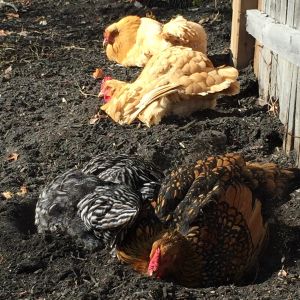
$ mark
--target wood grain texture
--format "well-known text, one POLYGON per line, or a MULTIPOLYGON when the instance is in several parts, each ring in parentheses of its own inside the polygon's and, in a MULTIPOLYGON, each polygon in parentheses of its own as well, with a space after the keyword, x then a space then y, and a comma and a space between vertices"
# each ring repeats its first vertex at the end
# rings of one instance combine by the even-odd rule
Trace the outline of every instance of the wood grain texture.
POLYGON ((233 12, 232 15, 231 45, 230 47, 232 55, 232 60, 235 67, 240 68, 246 67, 253 58, 254 56, 254 52, 255 40, 252 36, 247 33, 246 28, 246 10, 251 9, 257 8, 258 4, 258 0, 250 0, 246 1, 238 0, 233 0, 232 5, 233 12))
POLYGON ((253 35, 256 39, 256 44, 254 58, 254 70, 259 82, 259 104, 268 104, 271 110, 278 102, 280 108, 279 117, 285 128, 284 144, 283 147, 288 155, 292 151, 296 153, 298 164, 300 167, 300 94, 299 96, 300 83, 300 1, 296 0, 260 0, 258 4, 258 10, 247 11, 247 31, 253 35))

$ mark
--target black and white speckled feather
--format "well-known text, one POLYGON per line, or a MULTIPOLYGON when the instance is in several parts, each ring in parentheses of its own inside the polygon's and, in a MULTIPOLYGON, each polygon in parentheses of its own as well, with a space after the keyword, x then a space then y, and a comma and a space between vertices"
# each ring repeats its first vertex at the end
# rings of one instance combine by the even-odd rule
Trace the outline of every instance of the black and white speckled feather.
POLYGON ((121 242, 128 228, 130 228, 135 221, 142 207, 142 201, 137 193, 134 192, 130 187, 122 185, 116 184, 113 186, 100 186, 96 188, 94 192, 87 195, 78 203, 78 212, 86 227, 94 232, 95 236, 104 240, 105 244, 112 246, 119 242, 121 242))
POLYGON ((95 176, 85 174, 79 170, 75 169, 72 169, 58 176, 49 184, 42 191, 36 205, 35 222, 39 233, 52 232, 57 232, 66 233, 72 236, 76 236, 83 241, 86 247, 91 248, 98 246, 100 241, 97 241, 87 230, 77 214, 77 204, 84 196, 94 191, 96 187, 105 183, 95 176))
POLYGON ((85 244, 86 248, 95 248, 101 240, 111 246, 122 239, 128 229, 134 222, 140 211, 142 204, 145 200, 151 200, 155 198, 160 187, 160 179, 162 175, 152 163, 148 162, 137 156, 119 155, 106 158, 104 154, 96 157, 84 166, 83 170, 72 169, 55 178, 51 183, 46 186, 40 195, 36 208, 35 223, 39 233, 50 232, 62 232, 76 237, 85 244))
POLYGON ((129 156, 125 154, 122 154, 107 158, 107 153, 98 155, 89 162, 83 167, 83 172, 87 174, 92 174, 103 180, 126 185, 130 187, 141 194, 143 200, 153 200, 158 193, 163 175, 161 171, 152 163, 143 159, 137 155, 129 156))

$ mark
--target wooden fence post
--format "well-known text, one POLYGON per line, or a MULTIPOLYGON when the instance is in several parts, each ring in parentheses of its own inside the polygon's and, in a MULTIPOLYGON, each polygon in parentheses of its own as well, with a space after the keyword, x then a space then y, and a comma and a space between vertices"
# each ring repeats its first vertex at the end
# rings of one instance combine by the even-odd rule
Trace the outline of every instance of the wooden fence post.
POLYGON ((246 28, 246 9, 258 9, 258 0, 233 0, 232 5, 233 12, 232 13, 232 18, 231 41, 231 47, 232 59, 234 66, 238 68, 238 69, 246 67, 249 63, 254 57, 255 40, 252 36, 247 33, 246 28))

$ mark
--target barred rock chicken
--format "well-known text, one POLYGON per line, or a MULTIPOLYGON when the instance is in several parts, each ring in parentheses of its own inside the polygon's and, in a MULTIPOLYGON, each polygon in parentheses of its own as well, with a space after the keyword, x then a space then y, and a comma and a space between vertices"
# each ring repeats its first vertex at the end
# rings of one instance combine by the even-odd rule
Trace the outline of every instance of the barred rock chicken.
POLYGON ((116 122, 123 124, 130 124, 137 118, 148 126, 160 123, 162 118, 169 115, 176 115, 181 117, 189 115, 196 111, 209 108, 213 109, 216 105, 216 100, 219 95, 236 95, 239 91, 239 83, 237 82, 238 72, 235 68, 227 66, 219 67, 215 68, 210 60, 203 53, 195 51, 189 48, 179 46, 175 46, 167 49, 156 55, 151 58, 135 82, 131 83, 127 83, 117 80, 108 80, 104 78, 99 96, 104 96, 106 103, 100 107, 116 122))
POLYGON ((125 66, 137 66, 144 67, 151 57, 172 46, 178 45, 192 48, 205 54, 207 50, 207 37, 205 31, 201 25, 187 20, 181 16, 178 16, 164 25, 154 19, 145 17, 141 18, 137 16, 126 16, 117 22, 110 25, 105 29, 103 44, 106 48, 106 52, 108 59, 116 62, 125 66))
MULTIPOLYGON (((131 231, 123 241, 117 245, 117 255, 120 260, 129 264, 136 270, 142 273, 162 279, 166 278, 188 287, 200 287, 223 284, 231 282, 239 282, 256 263, 266 241, 268 227, 262 213, 265 202, 270 201, 275 197, 280 197, 292 181, 300 178, 300 171, 296 169, 282 169, 273 164, 246 163, 240 154, 227 154, 223 156, 211 157, 205 160, 199 160, 195 164, 174 170, 165 180, 160 190, 155 209, 156 215, 150 214, 148 219, 144 216, 143 221, 148 220, 146 224, 142 223, 131 227, 131 231), (161 221, 156 221, 157 216, 161 221)), ((124 213, 122 207, 118 207, 120 215, 124 213)))
MULTIPOLYGON (((110 230, 105 230, 100 231, 92 227, 94 215, 85 223, 86 219, 80 220, 80 216, 82 205, 78 203, 85 203, 86 199, 92 199, 100 203, 105 209, 106 217, 114 215, 114 221, 119 226, 124 222, 130 227, 131 218, 124 220, 122 216, 115 215, 112 209, 115 205, 121 205, 126 211, 126 213, 131 213, 139 207, 146 201, 150 207, 150 201, 157 195, 162 174, 152 163, 145 161, 138 156, 129 156, 124 154, 113 156, 107 158, 107 154, 100 154, 84 166, 82 170, 72 169, 57 177, 50 184, 45 187, 40 196, 36 206, 35 222, 39 233, 48 232, 62 232, 76 237, 85 244, 86 248, 95 248, 101 244, 100 240, 94 238, 93 232, 97 237, 101 237, 106 244, 114 244, 116 239, 120 238, 123 233, 122 227, 117 228, 118 230, 113 229, 110 222, 110 230)), ((131 219, 134 220, 134 214, 131 219)))
POLYGON ((5 0, 0 0, 0 9, 4 7, 9 7, 13 8, 16 12, 18 11, 17 7, 13 4, 8 2, 3 1, 5 0))
POLYGON ((143 200, 153 200, 153 195, 157 194, 160 187, 160 181, 163 175, 161 171, 152 163, 143 159, 136 155, 129 156, 125 154, 121 154, 114 156, 110 156, 108 160, 106 156, 102 154, 97 156, 83 167, 82 171, 87 174, 93 174, 102 180, 126 185, 130 187, 135 191, 140 193, 143 200))

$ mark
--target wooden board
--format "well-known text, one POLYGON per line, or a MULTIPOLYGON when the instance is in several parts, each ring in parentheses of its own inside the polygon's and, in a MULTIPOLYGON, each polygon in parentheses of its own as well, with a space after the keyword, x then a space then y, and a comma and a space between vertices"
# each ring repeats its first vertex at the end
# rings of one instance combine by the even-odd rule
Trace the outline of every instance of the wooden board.
POLYGON ((279 102, 280 110, 279 117, 285 128, 285 135, 283 147, 287 154, 295 153, 298 163, 300 167, 300 48, 299 44, 300 30, 300 0, 259 0, 259 8, 264 14, 259 13, 259 21, 256 19, 252 21, 256 36, 260 40, 256 42, 254 65, 259 84, 260 103, 265 104, 274 105, 274 103, 279 102))
POLYGON ((295 65, 300 66, 300 31, 290 27, 290 26, 284 24, 276 23, 275 19, 272 18, 263 13, 258 10, 247 10, 247 31, 253 36, 261 43, 266 47, 270 49, 274 52, 283 56, 289 61, 295 65))
POLYGON ((232 55, 232 59, 234 66, 240 69, 246 67, 253 58, 254 57, 254 53, 255 39, 248 34, 246 30, 246 10, 251 9, 257 8, 258 0, 249 0, 245 1, 241 0, 232 0, 232 10, 233 8, 232 17, 231 42, 230 48, 232 55))

